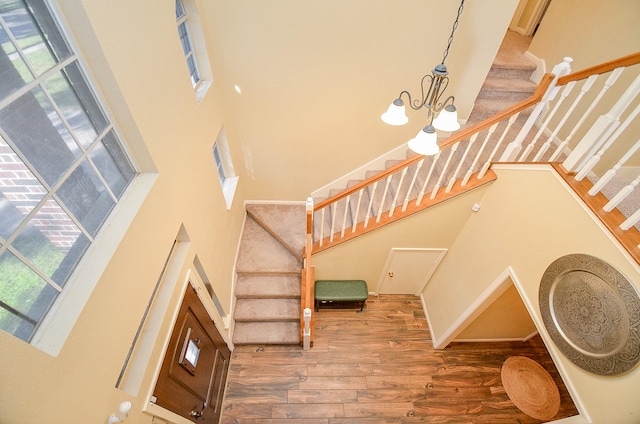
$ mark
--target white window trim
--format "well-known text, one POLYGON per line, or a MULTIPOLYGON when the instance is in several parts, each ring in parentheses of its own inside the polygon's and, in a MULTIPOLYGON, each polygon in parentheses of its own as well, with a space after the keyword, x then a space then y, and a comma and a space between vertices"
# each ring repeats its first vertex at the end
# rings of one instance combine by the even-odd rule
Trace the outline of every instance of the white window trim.
POLYGON ((233 202, 239 179, 235 174, 233 163, 229 149, 225 130, 223 126, 219 132, 215 142, 212 148, 212 157, 214 161, 214 165, 217 169, 217 165, 214 152, 215 147, 217 147, 225 177, 224 181, 221 182, 221 187, 227 210, 230 210, 233 202))
POLYGON ((85 253, 60 294, 40 324, 31 340, 31 345, 54 357, 58 356, 88 300, 129 227, 150 191, 158 176, 152 158, 141 142, 130 146, 124 143, 133 141, 123 137, 115 126, 116 121, 98 85, 94 82, 92 70, 88 66, 77 41, 69 29, 69 25, 55 0, 45 0, 61 32, 77 58, 79 66, 84 72, 87 83, 93 91, 106 116, 112 124, 119 138, 123 142, 122 146, 132 162, 138 174, 129 185, 85 253))
MULTIPOLYGON (((181 0, 186 16, 189 38, 200 80, 194 87, 195 96, 198 103, 201 102, 212 85, 213 79, 203 31, 198 10, 193 0, 181 0)), ((184 56, 181 45, 179 46, 182 58, 184 56)))
POLYGON ((31 345, 53 356, 57 356, 74 326, 90 296, 134 218, 158 176, 150 173, 137 176, 132 182, 97 235, 95 240, 90 246, 53 306, 40 325, 31 341, 31 345))

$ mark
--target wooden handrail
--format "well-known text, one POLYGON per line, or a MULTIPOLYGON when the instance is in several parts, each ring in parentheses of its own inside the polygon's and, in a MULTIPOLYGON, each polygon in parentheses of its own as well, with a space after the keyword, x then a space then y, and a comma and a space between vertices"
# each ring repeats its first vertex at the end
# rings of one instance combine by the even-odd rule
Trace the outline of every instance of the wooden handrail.
MULTIPOLYGON (((555 76, 549 73, 544 75, 535 92, 528 98, 507 108, 487 119, 462 130, 450 137, 439 143, 441 150, 491 126, 539 102, 549 87, 555 76)), ((364 188, 377 181, 381 180, 394 173, 408 166, 421 160, 425 156, 421 155, 416 155, 392 166, 370 178, 359 183, 341 192, 318 203, 314 207, 314 211, 320 210, 327 206, 364 188)))
POLYGON ((613 70, 617 68, 631 66, 640 63, 640 51, 608 62, 607 62, 577 71, 569 74, 562 77, 558 78, 557 85, 561 86, 573 81, 581 80, 589 77, 592 75, 605 73, 613 70))

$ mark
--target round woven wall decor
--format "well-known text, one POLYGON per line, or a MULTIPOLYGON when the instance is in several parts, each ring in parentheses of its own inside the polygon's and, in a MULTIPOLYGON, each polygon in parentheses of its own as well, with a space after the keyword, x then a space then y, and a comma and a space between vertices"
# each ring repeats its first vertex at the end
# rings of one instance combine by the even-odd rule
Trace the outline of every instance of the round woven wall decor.
POLYGON ((558 413, 560 406, 560 396, 559 391, 551 375, 538 363, 526 357, 520 356, 512 356, 505 361, 501 370, 502 383, 509 398, 522 412, 534 418, 545 421, 552 419, 558 413))
POLYGON ((640 361, 640 297, 636 289, 623 274, 602 260, 585 254, 571 254, 557 259, 548 267, 543 275, 539 290, 539 300, 541 315, 545 326, 551 338, 562 353, 575 364, 583 369, 598 375, 618 375, 631 371, 640 361))

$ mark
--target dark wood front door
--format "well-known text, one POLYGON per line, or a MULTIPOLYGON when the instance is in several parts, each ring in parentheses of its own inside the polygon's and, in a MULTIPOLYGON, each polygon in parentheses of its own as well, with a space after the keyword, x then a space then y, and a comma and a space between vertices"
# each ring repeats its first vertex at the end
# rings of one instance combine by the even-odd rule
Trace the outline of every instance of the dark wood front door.
POLYGON ((217 423, 220 415, 230 355, 230 351, 198 297, 194 288, 189 284, 174 327, 156 386, 154 390, 155 403, 196 423, 217 423))

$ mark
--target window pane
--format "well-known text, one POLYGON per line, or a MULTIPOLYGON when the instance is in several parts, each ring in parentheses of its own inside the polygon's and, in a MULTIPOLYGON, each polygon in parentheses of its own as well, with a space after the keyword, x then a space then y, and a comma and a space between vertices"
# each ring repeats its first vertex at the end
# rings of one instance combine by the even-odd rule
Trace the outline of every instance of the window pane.
POLYGON ((45 87, 53 99, 81 144, 86 148, 95 140, 98 134, 103 131, 107 124, 105 117, 95 101, 83 77, 75 63, 68 66, 63 70, 49 78, 45 82, 45 87))
POLYGON ((71 136, 64 124, 41 89, 35 88, 0 111, 0 126, 39 174, 43 177, 49 185, 55 184, 63 173, 71 166, 74 161, 82 152, 71 136))
POLYGON ((7 144, 0 135, 0 237, 7 238, 18 226, 23 220, 26 215, 36 206, 46 193, 46 190, 7 144))
POLYGON ((48 12, 46 5, 42 0, 29 0, 29 9, 23 1, 0 2, 0 14, 8 26, 9 30, 16 39, 19 47, 23 52, 36 75, 40 75, 61 60, 70 56, 69 50, 48 12), (37 23, 33 13, 38 16, 37 23))
POLYGON ((9 3, 2 11, 2 17, 7 24, 10 31, 17 41, 19 48, 23 51, 36 75, 38 75, 55 65, 56 61, 48 47, 42 33, 40 32, 29 11, 22 2, 13 1, 3 3, 9 3))
POLYGON ((225 182, 226 176, 224 169, 223 163, 220 154, 219 149, 217 144, 214 144, 213 152, 215 165, 221 185, 225 182))
POLYGON ((33 78, 26 64, 18 53, 4 30, 0 27, 0 99, 6 97, 25 85, 25 83, 31 81, 33 78))
POLYGON ((190 75, 191 75, 191 81, 194 86, 199 82, 199 77, 197 69, 195 62, 195 59, 193 55, 190 55, 187 59, 187 63, 190 75))
POLYGON ((44 274, 60 285, 64 283, 58 272, 61 264, 79 237, 84 237, 79 229, 62 208, 53 200, 49 200, 34 216, 29 223, 11 245, 30 261, 44 274))
POLYGON ((115 205, 114 201, 87 161, 85 160, 80 165, 67 179, 63 185, 58 189, 57 194, 66 207, 81 224, 90 235, 95 236, 99 228, 115 205))
POLYGON ((183 52, 185 56, 189 54, 190 54, 191 50, 192 50, 188 35, 188 31, 187 28, 186 23, 183 23, 178 26, 178 30, 180 41, 182 46, 183 52))
POLYGON ((0 328, 25 340, 29 340, 38 323, 49 308, 52 302, 57 296, 58 292, 50 286, 40 277, 12 254, 6 251, 0 258, 0 328))
POLYGON ((185 14, 183 6, 180 0, 177 0, 176 3, 176 19, 178 19, 182 17, 185 14))
POLYGON ((132 167, 114 133, 111 130, 104 138, 90 153, 90 158, 96 166, 116 197, 119 198, 135 175, 135 171, 132 167))

